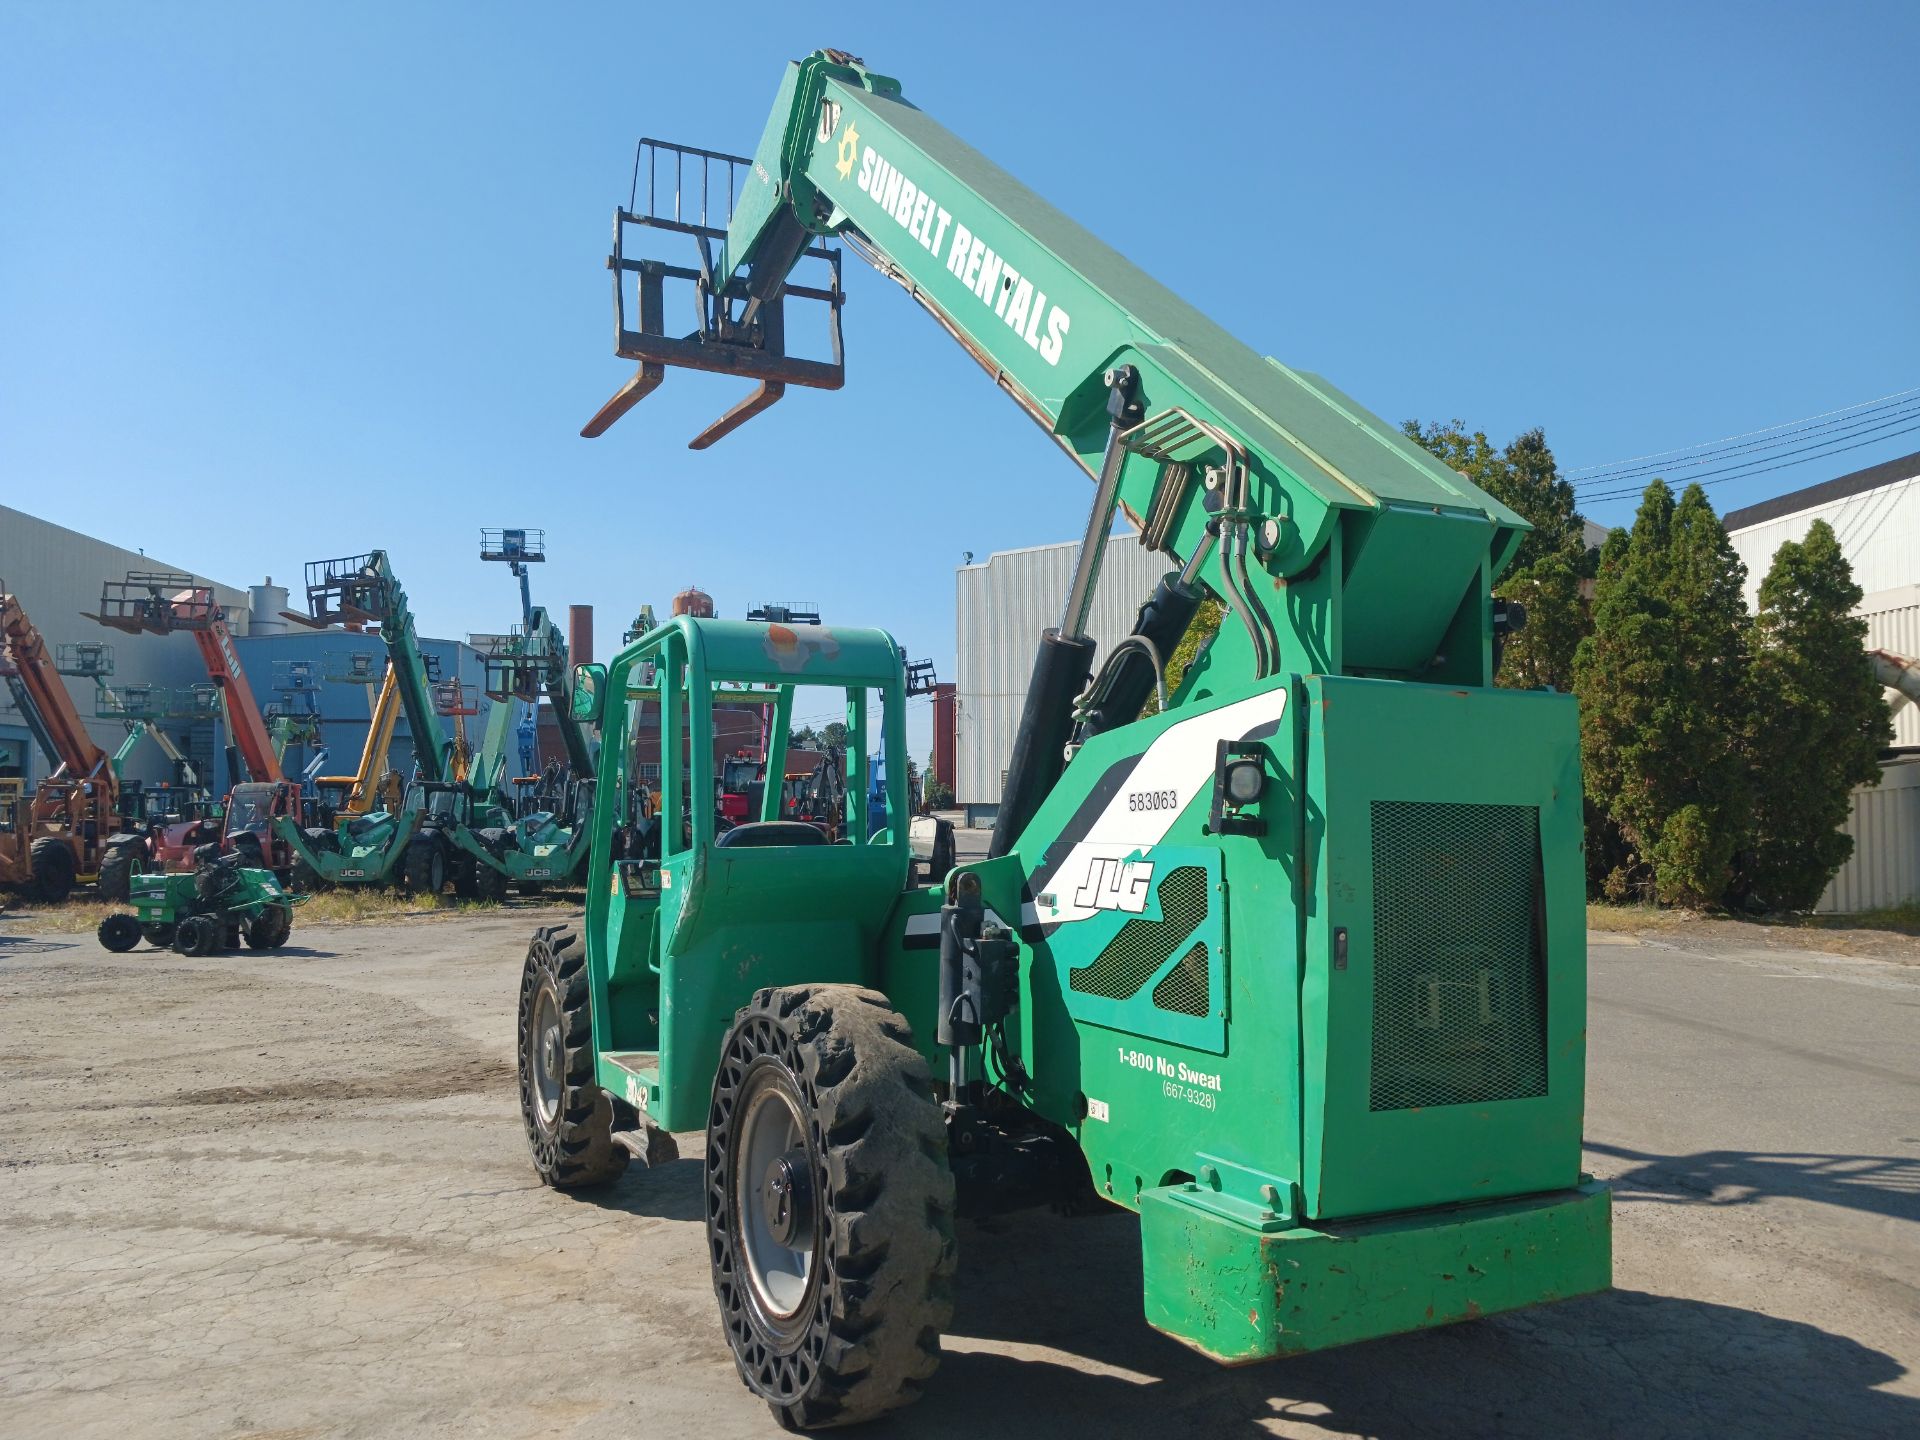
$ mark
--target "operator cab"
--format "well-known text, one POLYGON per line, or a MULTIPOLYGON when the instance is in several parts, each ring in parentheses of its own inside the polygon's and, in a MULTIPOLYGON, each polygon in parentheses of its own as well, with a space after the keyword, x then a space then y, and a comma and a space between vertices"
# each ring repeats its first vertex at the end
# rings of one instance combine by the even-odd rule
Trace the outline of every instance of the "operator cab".
MULTIPOLYGON (((665 1037, 657 997, 676 973, 720 974, 738 962, 723 951, 715 916, 724 909, 729 939, 795 967, 795 981, 827 973, 821 947, 832 949, 843 966, 877 950, 877 938, 856 934, 848 915, 885 916, 911 881, 906 770, 904 669, 897 645, 882 631, 726 621, 682 616, 640 638, 609 665, 577 665, 569 704, 577 721, 599 724, 601 742, 586 932, 613 991, 638 1003, 611 1005, 603 1051, 625 1056, 636 1077, 651 1075, 665 1037), (789 814, 787 787, 763 777, 788 775, 798 754, 809 777, 832 755, 831 814, 818 803, 805 817, 789 814), (735 822, 718 799, 740 795, 747 772, 755 774, 750 804, 735 822), (869 810, 870 787, 882 801, 869 810)), ((705 1032, 686 1052, 709 1062, 705 1032)))

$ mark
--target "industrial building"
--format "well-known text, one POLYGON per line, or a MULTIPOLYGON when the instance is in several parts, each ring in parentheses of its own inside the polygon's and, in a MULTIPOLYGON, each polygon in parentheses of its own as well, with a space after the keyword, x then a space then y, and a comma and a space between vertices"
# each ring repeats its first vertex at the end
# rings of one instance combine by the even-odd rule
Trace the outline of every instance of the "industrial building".
MULTIPOLYGON (((112 674, 102 679, 109 686, 141 685, 183 689, 207 679, 191 635, 126 635, 103 628, 82 613, 98 610, 102 583, 135 570, 192 573, 188 568, 102 541, 0 505, 0 587, 14 594, 56 655, 62 646, 105 643, 111 650, 112 674)), ((48 759, 34 744, 25 720, 5 686, 0 688, 0 777, 23 777, 29 788, 51 771, 48 759)), ((127 737, 121 721, 98 716, 99 684, 92 678, 68 676, 65 681, 94 741, 111 755, 127 737)), ((172 779, 172 766, 157 746, 148 742, 129 755, 124 773, 151 784, 172 779)), ((194 580, 211 586, 237 634, 245 634, 250 616, 247 590, 193 573, 194 580)), ((215 746, 209 726, 196 738, 186 725, 167 725, 185 752, 196 761, 210 761, 215 746)))
MULTIPOLYGON (((998 808, 1041 631, 1058 623, 1078 549, 1077 541, 993 553, 983 562, 964 565, 957 572, 957 671, 952 722, 956 755, 955 798, 971 827, 991 825, 998 808)), ((1167 557, 1146 549, 1131 531, 1108 539, 1087 632, 1097 642, 1099 658, 1131 630, 1139 607, 1170 567, 1167 557)))
MULTIPOLYGON (((1920 452, 1729 512, 1723 519, 1733 546, 1748 569, 1746 599, 1755 606, 1759 587, 1781 543, 1802 539, 1816 520, 1825 520, 1833 529, 1865 595, 1857 611, 1867 622, 1867 646, 1920 658, 1920 508, 1920 452)), ((1855 840, 1855 854, 1830 885, 1817 909, 1845 913, 1920 900, 1920 707, 1905 703, 1895 713, 1892 748, 1884 760, 1882 784, 1857 791, 1846 828, 1855 840)))
MULTIPOLYGON (((100 690, 138 685, 184 690, 208 680, 192 634, 132 635, 103 627, 87 615, 99 610, 103 583, 137 571, 181 574, 212 588, 234 635, 240 662, 262 711, 284 709, 317 715, 329 774, 353 772, 365 742, 373 694, 384 672, 385 651, 378 635, 301 629, 284 618, 290 592, 270 579, 249 588, 200 575, 187 567, 99 540, 0 505, 0 586, 15 594, 50 648, 105 644, 111 655, 112 673, 101 677, 67 676, 66 682, 95 742, 111 755, 126 739, 127 729, 100 690)), ((236 780, 222 721, 181 717, 160 725, 217 794, 236 780)), ((29 788, 51 771, 7 689, 0 687, 0 778, 20 777, 29 788)), ((470 643, 422 638, 421 650, 443 678, 458 677, 477 700, 476 713, 461 722, 476 732, 486 721, 482 655, 470 643)), ((176 781, 172 765, 157 745, 148 741, 128 755, 124 774, 150 784, 176 781)), ((412 764, 412 739, 404 718, 397 725, 388 763, 404 773, 412 764)), ((313 756, 307 746, 291 745, 283 760, 288 773, 297 775, 313 756)), ((528 708, 521 701, 516 704, 516 729, 528 708)))

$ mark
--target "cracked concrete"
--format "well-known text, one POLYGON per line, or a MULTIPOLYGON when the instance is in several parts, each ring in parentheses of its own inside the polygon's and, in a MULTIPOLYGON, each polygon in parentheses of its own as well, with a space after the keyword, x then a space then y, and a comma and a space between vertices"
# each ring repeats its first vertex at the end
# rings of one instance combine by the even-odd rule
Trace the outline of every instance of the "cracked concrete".
MULTIPOLYGON (((530 915, 301 931, 279 957, 108 956, 88 939, 0 934, 0 1324, 0 1433, 10 1436, 762 1436, 776 1427, 738 1383, 715 1317, 700 1230, 699 1137, 682 1139, 683 1158, 590 1201, 543 1190, 527 1166, 512 1082, 512 996, 530 915)), ((1223 1370, 1147 1330, 1140 1318, 1137 1225, 1128 1217, 1021 1216, 963 1229, 959 1305, 944 1366, 922 1404, 866 1434, 982 1436, 1196 1429, 1229 1436, 1916 1435, 1920 1423, 1920 966, 1662 931, 1655 947, 1621 935, 1594 936, 1589 1162, 1616 1185, 1616 1293, 1518 1315, 1246 1369, 1223 1370)))

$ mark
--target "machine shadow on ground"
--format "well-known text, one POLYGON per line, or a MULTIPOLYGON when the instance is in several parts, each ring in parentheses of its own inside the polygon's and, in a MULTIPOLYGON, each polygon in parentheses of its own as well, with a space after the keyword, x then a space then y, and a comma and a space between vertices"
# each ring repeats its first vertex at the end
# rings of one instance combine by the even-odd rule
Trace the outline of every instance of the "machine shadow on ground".
POLYGON ((1683 1156, 1666 1156, 1588 1140, 1585 1148, 1634 1166, 1609 1178, 1618 1201, 1726 1205, 1744 1204, 1769 1196, 1787 1196, 1920 1223, 1920 1159, 1911 1157, 1784 1152, 1703 1151, 1683 1156))
POLYGON ((1032 1216, 962 1227, 958 1305, 943 1366, 923 1403, 870 1433, 920 1437, 995 1433, 1009 1414, 1048 1418, 1047 1430, 1088 1435, 1138 1432, 1145 1418, 1225 1436, 1353 1434, 1400 1440, 1515 1434, 1912 1436, 1920 1433, 1920 1401, 1875 1390, 1906 1372, 1891 1356, 1817 1327, 1716 1304, 1624 1290, 1490 1320, 1241 1368, 1224 1368, 1149 1329, 1142 1318, 1138 1223, 1129 1215, 1070 1220, 1032 1216), (1007 1344, 1029 1348, 1025 1355, 996 1353, 1007 1344))
MULTIPOLYGON (((921 1402, 861 1434, 930 1440, 1011 1433, 1122 1435, 1171 1425, 1221 1436, 1365 1435, 1385 1440, 1441 1440, 1497 1434, 1567 1434, 1905 1437, 1920 1434, 1920 1400, 1878 1390, 1907 1372, 1892 1356, 1816 1326, 1713 1303, 1624 1290, 1472 1323, 1246 1367, 1225 1368, 1149 1329, 1142 1317, 1139 1222, 1128 1213, 1076 1217, 1029 1214, 961 1224, 957 1305, 941 1368, 921 1402), (1006 1430, 1009 1415, 1026 1417, 1033 1429, 1006 1430)), ((1623 1199, 1699 1200, 1715 1184, 1735 1184, 1859 1205, 1876 1176, 1895 1176, 1889 1203, 1865 1202, 1879 1212, 1912 1217, 1917 1201, 1904 1185, 1907 1162, 1840 1156, 1712 1154, 1650 1163, 1614 1182, 1623 1199)), ((698 1224, 703 1220, 703 1161, 694 1155, 652 1169, 632 1168, 618 1185, 579 1198, 612 1210, 698 1224)))

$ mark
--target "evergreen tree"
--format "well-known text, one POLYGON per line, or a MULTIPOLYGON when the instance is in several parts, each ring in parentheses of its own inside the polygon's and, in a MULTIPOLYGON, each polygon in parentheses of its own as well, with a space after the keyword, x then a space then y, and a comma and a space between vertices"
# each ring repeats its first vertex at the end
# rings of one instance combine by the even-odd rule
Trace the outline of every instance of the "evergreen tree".
POLYGON ((1483 431, 1467 432, 1460 420, 1424 425, 1408 420, 1403 433, 1534 526, 1496 587, 1497 596, 1522 603, 1528 614, 1527 627, 1508 640, 1496 682, 1516 688, 1572 688, 1574 653, 1589 627, 1588 611, 1580 584, 1594 573, 1585 545, 1583 518, 1575 507, 1574 487, 1559 475, 1555 459, 1540 428, 1525 431, 1502 450, 1496 448, 1483 431))
POLYGON ((1753 803, 1753 838, 1741 856, 1737 884, 1744 898, 1771 909, 1809 910, 1853 850, 1852 838, 1839 830, 1848 813, 1852 788, 1879 780, 1878 751, 1889 742, 1889 714, 1864 649, 1866 622, 1853 614, 1863 595, 1830 525, 1818 520, 1802 541, 1782 544, 1761 586, 1748 685, 1744 745, 1753 803))
POLYGON ((1597 578, 1592 633, 1580 644, 1574 668, 1582 707, 1582 747, 1588 796, 1625 841, 1626 858, 1607 875, 1602 888, 1613 898, 1648 892, 1667 904, 1718 904, 1731 881, 1733 855, 1746 836, 1749 808, 1746 770, 1739 744, 1744 729, 1746 616, 1742 593, 1745 571, 1700 486, 1690 485, 1677 504, 1665 482, 1656 479, 1648 488, 1631 532, 1605 545, 1597 578))

